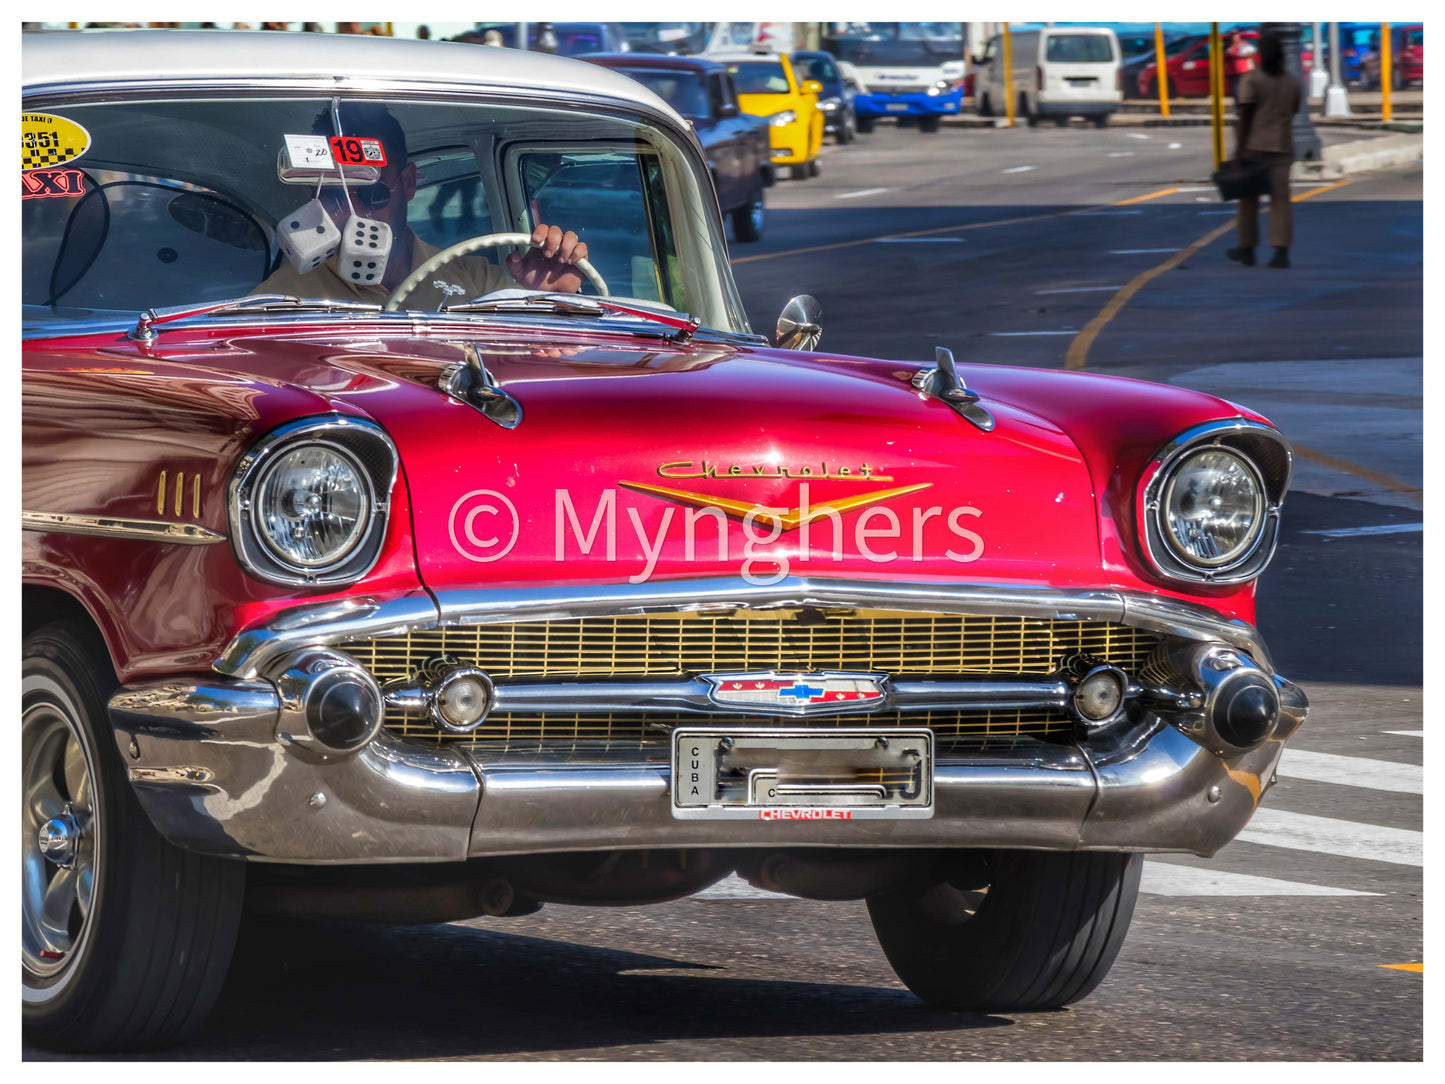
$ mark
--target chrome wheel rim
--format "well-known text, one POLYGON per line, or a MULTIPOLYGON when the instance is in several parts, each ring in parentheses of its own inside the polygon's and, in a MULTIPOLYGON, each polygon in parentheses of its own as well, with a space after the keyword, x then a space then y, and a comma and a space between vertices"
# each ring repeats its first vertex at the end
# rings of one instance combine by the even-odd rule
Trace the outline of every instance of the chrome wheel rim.
POLYGON ((34 978, 50 978, 67 969, 80 952, 87 939, 95 901, 98 821, 94 815, 94 766, 75 720, 61 705, 46 698, 27 705, 22 720, 22 958, 24 969, 34 978))
POLYGON ((760 196, 750 208, 749 214, 751 226, 754 231, 759 231, 763 228, 765 217, 765 206, 762 198, 760 196))

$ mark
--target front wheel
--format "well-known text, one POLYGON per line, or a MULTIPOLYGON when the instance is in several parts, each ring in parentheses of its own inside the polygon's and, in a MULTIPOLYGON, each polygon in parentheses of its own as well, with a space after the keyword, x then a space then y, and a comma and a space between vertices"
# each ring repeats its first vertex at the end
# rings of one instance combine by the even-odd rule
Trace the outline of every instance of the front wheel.
POLYGON ((919 117, 919 128, 922 133, 935 133, 939 131, 941 123, 940 118, 936 116, 919 117))
POLYGON ((760 185, 748 203, 736 209, 731 213, 735 240, 741 243, 755 242, 761 239, 765 221, 765 208, 763 191, 760 185))
POLYGON ((244 863, 186 853, 166 843, 151 825, 131 789, 105 705, 116 684, 105 649, 91 628, 57 623, 35 632, 24 642, 22 674, 22 1018, 27 1038, 47 1047, 68 1050, 114 1050, 172 1044, 201 1025, 221 989, 234 946, 244 886, 244 863))
POLYGON ((820 163, 817 157, 807 163, 806 172, 808 177, 816 177, 820 175, 820 163))
POLYGON ((1130 923, 1139 886, 1142 856, 1116 853, 1007 851, 988 854, 975 866, 963 867, 949 880, 927 887, 902 888, 870 898, 867 905, 879 942, 899 978, 919 997, 939 1008, 993 1012, 1042 1010, 1060 1007, 1084 997, 1102 981, 1117 956, 1130 923))
POLYGON ((858 133, 863 134, 868 134, 872 132, 874 127, 875 118, 871 116, 858 115, 856 124, 858 133))

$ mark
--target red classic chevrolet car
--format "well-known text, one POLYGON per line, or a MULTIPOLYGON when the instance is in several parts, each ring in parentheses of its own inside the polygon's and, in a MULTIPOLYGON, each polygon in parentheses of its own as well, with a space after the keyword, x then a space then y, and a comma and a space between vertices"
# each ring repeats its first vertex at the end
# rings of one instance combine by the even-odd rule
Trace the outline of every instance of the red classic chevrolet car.
POLYGON ((911 363, 821 352, 818 303, 795 297, 770 340, 752 331, 738 300, 705 158, 688 123, 631 78, 567 59, 454 44, 298 35, 158 31, 43 35, 23 45, 22 967, 24 1022, 33 1042, 80 1050, 173 1043, 204 1020, 226 973, 243 912, 419 923, 526 914, 545 904, 644 904, 693 894, 734 873, 766 889, 814 899, 865 899, 879 940, 904 983, 933 1006, 1023 1012, 1081 999, 1107 974, 1130 924, 1144 852, 1214 853, 1251 818, 1307 701, 1275 668, 1254 623, 1255 584, 1273 554, 1291 469, 1290 444, 1262 417, 1207 394, 1100 375, 957 364, 947 350, 911 363))

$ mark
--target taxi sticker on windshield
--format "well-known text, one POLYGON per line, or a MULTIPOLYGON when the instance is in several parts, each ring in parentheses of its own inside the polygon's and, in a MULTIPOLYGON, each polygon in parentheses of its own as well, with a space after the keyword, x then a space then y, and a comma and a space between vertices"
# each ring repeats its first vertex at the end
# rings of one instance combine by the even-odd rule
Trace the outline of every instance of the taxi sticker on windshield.
POLYGON ((347 136, 332 136, 329 141, 332 155, 341 165, 366 165, 382 167, 386 165, 386 158, 383 146, 379 139, 347 136))
POLYGON ((90 148, 90 135, 82 125, 63 117, 40 113, 22 113, 22 171, 55 167, 71 162, 83 155, 90 148))
POLYGON ((285 134, 284 138, 289 164, 296 168, 314 168, 333 169, 334 165, 325 136, 318 135, 285 134))
POLYGON ((84 173, 78 169, 37 169, 32 171, 22 172, 22 199, 31 199, 79 196, 85 194, 84 181, 84 173))

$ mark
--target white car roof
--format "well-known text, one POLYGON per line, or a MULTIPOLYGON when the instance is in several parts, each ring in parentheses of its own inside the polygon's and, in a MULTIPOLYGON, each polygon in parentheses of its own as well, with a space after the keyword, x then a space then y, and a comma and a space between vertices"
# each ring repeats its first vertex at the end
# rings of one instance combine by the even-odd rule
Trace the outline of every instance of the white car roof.
POLYGON ((540 98, 572 93, 610 98, 662 112, 686 130, 686 122, 657 95, 624 74, 595 65, 541 53, 461 43, 394 39, 367 35, 291 32, 245 32, 214 30, 99 30, 56 33, 29 33, 22 35, 22 84, 26 89, 38 86, 179 79, 213 83, 219 79, 310 80, 340 78, 337 88, 380 92, 388 81, 460 84, 471 88, 534 91, 540 98))

